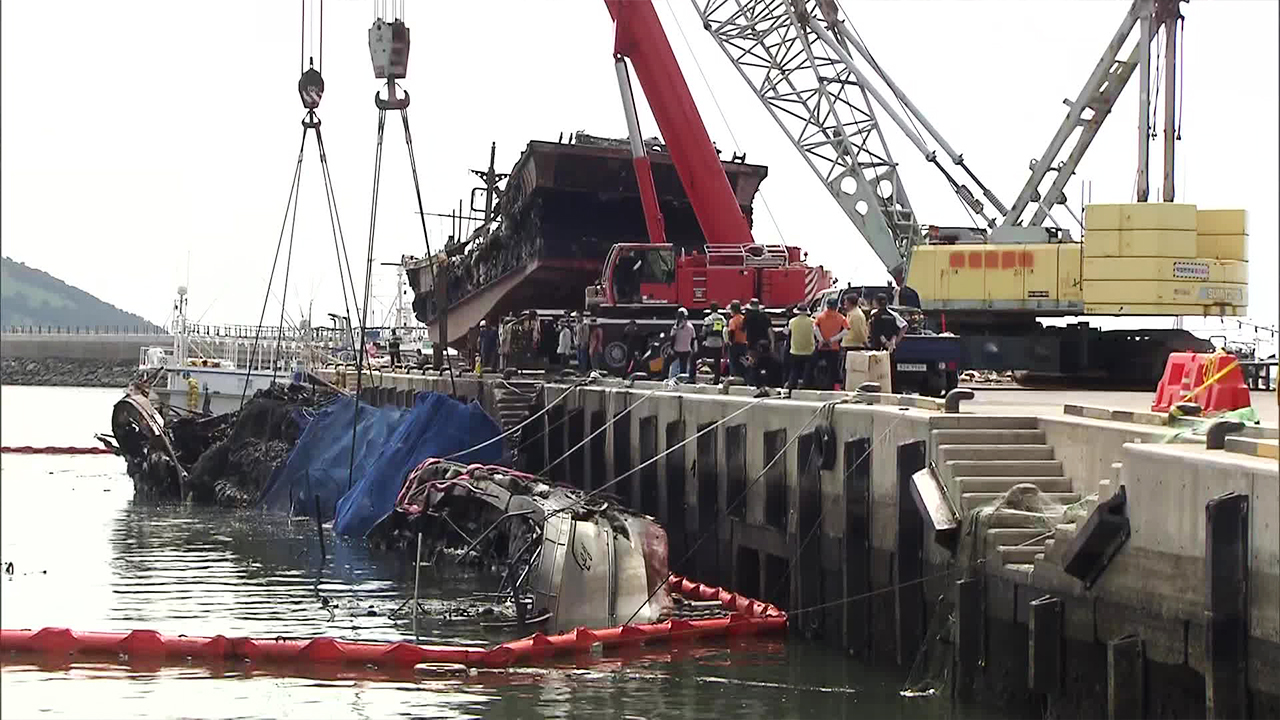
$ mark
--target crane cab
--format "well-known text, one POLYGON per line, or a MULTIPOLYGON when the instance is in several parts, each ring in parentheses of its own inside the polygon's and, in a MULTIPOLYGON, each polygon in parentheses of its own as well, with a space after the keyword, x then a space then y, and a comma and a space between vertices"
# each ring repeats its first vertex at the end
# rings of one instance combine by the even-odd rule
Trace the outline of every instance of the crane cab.
POLYGON ((648 304, 671 305, 678 301, 677 278, 677 257, 674 245, 665 243, 620 243, 611 247, 604 261, 599 289, 596 294, 601 302, 596 304, 617 305, 643 305, 648 304))
POLYGON ((768 307, 785 307, 807 300, 830 285, 829 274, 819 267, 813 268, 805 264, 798 248, 752 244, 740 246, 706 246, 702 252, 691 252, 666 243, 622 243, 613 246, 605 258, 600 279, 595 286, 587 289, 586 307, 620 307, 647 308, 683 306, 692 311, 704 309, 713 301, 725 307, 734 299, 745 301, 756 296, 768 307))

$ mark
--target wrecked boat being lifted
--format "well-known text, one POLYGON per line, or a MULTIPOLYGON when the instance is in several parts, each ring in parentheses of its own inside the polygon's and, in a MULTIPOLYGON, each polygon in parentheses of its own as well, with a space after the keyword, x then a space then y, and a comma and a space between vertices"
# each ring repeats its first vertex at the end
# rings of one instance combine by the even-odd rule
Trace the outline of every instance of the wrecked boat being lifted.
POLYGON ((448 555, 501 573, 498 594, 513 604, 513 626, 532 626, 547 632, 660 622, 675 617, 708 617, 728 614, 673 595, 669 589, 667 533, 654 519, 625 509, 609 496, 587 494, 575 488, 552 485, 538 477, 497 466, 465 465, 431 458, 410 472, 396 501, 395 509, 370 530, 368 538, 385 546, 415 548, 420 540, 424 560, 435 562, 448 555))
POLYGON ((319 407, 337 395, 325 387, 276 383, 253 394, 238 411, 215 415, 191 413, 166 421, 151 402, 145 379, 131 383, 125 394, 112 408, 111 436, 96 436, 105 446, 125 459, 128 473, 134 483, 136 498, 157 502, 180 501, 228 507, 249 507, 257 498, 277 466, 287 458, 302 432, 297 410, 319 407))

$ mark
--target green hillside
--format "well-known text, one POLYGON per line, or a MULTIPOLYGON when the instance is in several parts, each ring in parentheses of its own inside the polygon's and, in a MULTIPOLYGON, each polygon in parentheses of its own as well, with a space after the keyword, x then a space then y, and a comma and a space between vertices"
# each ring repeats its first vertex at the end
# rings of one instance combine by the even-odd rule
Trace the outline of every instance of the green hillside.
POLYGON ((44 272, 4 257, 0 270, 0 327, 7 328, 14 326, 94 326, 151 327, 151 323, 141 317, 121 310, 44 272))

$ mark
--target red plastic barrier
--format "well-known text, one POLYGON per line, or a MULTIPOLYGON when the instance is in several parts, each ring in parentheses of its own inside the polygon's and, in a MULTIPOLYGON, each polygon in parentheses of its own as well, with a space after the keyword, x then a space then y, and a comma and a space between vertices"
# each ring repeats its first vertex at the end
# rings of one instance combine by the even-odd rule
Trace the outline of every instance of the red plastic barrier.
POLYGON ((1186 352, 1176 352, 1169 355, 1164 373, 1157 386, 1155 399, 1151 407, 1153 412, 1166 412, 1182 399, 1181 386, 1188 367, 1193 364, 1198 353, 1186 352))
POLYGON ((1200 405, 1206 415, 1250 407, 1251 403, 1250 394, 1236 356, 1225 353, 1215 353, 1199 356, 1184 378, 1182 386, 1184 396, 1191 395, 1189 401, 1200 405))
POLYGON ((1197 403, 1206 415, 1244 408, 1251 405, 1250 394, 1237 358, 1230 354, 1218 352, 1214 353, 1173 353, 1167 362, 1165 374, 1157 389, 1157 397, 1151 408, 1156 412, 1166 412, 1176 404, 1184 401, 1197 403), (1181 368, 1181 375, 1175 384, 1171 379, 1173 373, 1178 371, 1175 365, 1181 368))
POLYGON ((151 630, 135 630, 128 633, 78 632, 63 628, 46 628, 39 630, 0 630, 0 651, 52 654, 162 659, 224 660, 239 659, 271 663, 334 664, 354 664, 384 667, 412 667, 420 663, 449 663, 477 667, 505 667, 521 661, 538 660, 554 655, 589 651, 593 646, 624 647, 682 639, 770 632, 786 629, 786 614, 772 605, 673 575, 667 584, 672 591, 696 600, 717 600, 732 613, 726 618, 687 621, 675 619, 660 623, 619 626, 595 630, 580 628, 550 637, 541 633, 488 648, 441 646, 421 646, 406 642, 388 643, 349 642, 321 636, 310 640, 212 637, 167 636, 151 630))
POLYGON ((52 446, 37 447, 27 446, 5 446, 0 448, 0 453, 27 454, 47 454, 68 455, 91 454, 114 454, 112 450, 102 447, 86 447, 52 446))

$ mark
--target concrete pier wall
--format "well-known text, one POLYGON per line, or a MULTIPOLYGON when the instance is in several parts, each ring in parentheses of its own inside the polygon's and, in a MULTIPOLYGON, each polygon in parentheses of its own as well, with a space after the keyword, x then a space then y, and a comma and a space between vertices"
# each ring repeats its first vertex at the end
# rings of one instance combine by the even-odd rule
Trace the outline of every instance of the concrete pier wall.
MULTIPOLYGON (((796 392, 792 399, 755 399, 747 388, 668 388, 659 383, 600 381, 570 389, 573 379, 517 387, 531 394, 530 409, 554 405, 520 433, 520 463, 527 469, 591 491, 601 487, 660 520, 668 530, 672 569, 788 608, 795 632, 841 647, 853 655, 910 668, 924 646, 931 664, 940 652, 953 655, 956 695, 1050 716, 1156 715, 1228 716, 1234 675, 1222 664, 1239 652, 1253 717, 1280 714, 1280 485, 1274 460, 1205 449, 1203 443, 1161 444, 1170 428, 1064 416, 1038 417, 943 414, 934 401, 879 397, 880 404, 849 404, 845 394, 796 392), (939 441, 958 432, 990 433, 998 444, 1004 434, 1029 433, 1048 446, 1086 509, 1096 502, 1086 496, 1124 486, 1130 537, 1092 588, 1064 572, 1062 553, 1079 526, 1048 527, 1055 540, 1038 553, 1009 560, 989 546, 976 554, 964 548, 976 532, 966 512, 959 553, 935 544, 914 504, 901 496, 905 476, 927 463, 946 466, 939 441), (1210 601, 1223 586, 1223 561, 1233 546, 1207 541, 1207 502, 1231 491, 1247 498, 1246 559, 1236 568, 1247 609, 1236 618, 1210 601), (1224 647, 1225 631, 1240 633, 1239 648, 1224 647), (1211 623, 1220 630, 1216 649, 1206 648, 1211 623), (1220 568, 1210 574, 1206 548, 1211 549, 1220 568)), ((372 374, 365 381, 403 391, 434 390, 476 400, 494 414, 497 398, 512 386, 497 378, 372 374)), ((962 488, 941 469, 955 506, 962 488)), ((395 391, 365 393, 391 402, 395 391)), ((354 377, 323 376, 353 387, 354 377)))

